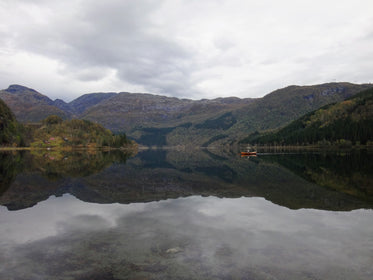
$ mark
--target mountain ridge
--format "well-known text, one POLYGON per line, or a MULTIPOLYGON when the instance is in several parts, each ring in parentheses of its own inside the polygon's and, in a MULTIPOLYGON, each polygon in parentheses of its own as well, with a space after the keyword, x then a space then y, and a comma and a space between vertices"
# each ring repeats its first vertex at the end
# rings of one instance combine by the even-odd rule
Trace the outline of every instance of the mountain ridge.
POLYGON ((69 117, 69 113, 55 106, 55 102, 45 95, 42 94, 33 89, 24 86, 13 84, 15 85, 11 85, 6 89, 0 91, 0 97, 9 107, 15 115, 18 121, 23 122, 38 122, 44 119, 50 115, 56 115, 61 117, 65 119, 69 117))
POLYGON ((241 141, 252 144, 267 145, 304 145, 308 144, 319 145, 358 145, 362 144, 364 145, 373 140, 373 89, 370 88, 359 93, 340 102, 329 104, 307 114, 295 120, 288 125, 277 131, 265 134, 254 133, 241 141))
POLYGON ((192 100, 145 93, 114 92, 85 94, 67 103, 60 99, 52 100, 32 89, 17 85, 11 85, 8 89, 0 91, 0 98, 4 100, 15 114, 18 120, 22 122, 38 122, 51 114, 60 116, 65 119, 78 118, 85 119, 102 124, 107 128, 115 132, 124 132, 136 141, 144 145, 210 145, 236 142, 256 130, 262 131, 281 127, 303 115, 322 106, 343 100, 373 85, 369 84, 358 85, 349 83, 327 83, 322 85, 304 86, 290 86, 276 90, 260 98, 245 98, 231 97, 211 99, 192 100))

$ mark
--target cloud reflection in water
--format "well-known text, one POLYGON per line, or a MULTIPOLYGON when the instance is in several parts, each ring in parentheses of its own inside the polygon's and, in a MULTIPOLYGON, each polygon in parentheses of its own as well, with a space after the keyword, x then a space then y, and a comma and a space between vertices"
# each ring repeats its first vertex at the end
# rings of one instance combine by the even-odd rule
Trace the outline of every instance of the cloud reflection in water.
POLYGON ((195 196, 149 203, 117 204, 99 204, 82 202, 71 195, 52 197, 32 208, 10 212, 4 207, 0 207, 0 247, 0 260, 6 259, 0 270, 0 279, 22 279, 22 275, 28 275, 28 279, 100 279, 126 279, 130 277, 143 277, 147 279, 223 279, 227 277, 257 279, 316 279, 370 279, 373 273, 371 268, 373 240, 373 210, 356 210, 349 212, 337 212, 305 209, 293 210, 273 204, 262 198, 249 198, 225 199, 195 196))

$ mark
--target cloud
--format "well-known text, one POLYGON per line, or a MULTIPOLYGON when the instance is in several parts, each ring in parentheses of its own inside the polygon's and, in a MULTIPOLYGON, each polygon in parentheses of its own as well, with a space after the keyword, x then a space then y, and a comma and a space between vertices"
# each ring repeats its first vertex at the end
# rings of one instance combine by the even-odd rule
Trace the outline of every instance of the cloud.
POLYGON ((10 71, 2 64, 0 68, 0 83, 25 83, 38 89, 43 88, 50 95, 64 94, 61 98, 70 99, 88 91, 145 91, 173 96, 199 98, 237 95, 244 97, 265 95, 271 89, 268 85, 276 87, 286 86, 287 82, 294 84, 304 84, 310 81, 317 83, 342 78, 348 81, 369 82, 372 69, 366 62, 373 59, 369 46, 373 44, 373 18, 369 12, 373 7, 372 1, 360 0, 355 2, 325 1, 305 1, 301 3, 288 0, 278 1, 209 0, 203 1, 167 0, 160 1, 152 0, 124 1, 117 0, 25 1, 4 0, 0 4, 0 59, 18 67, 10 71), (16 59, 21 53, 33 57, 34 65, 27 65, 16 59), (54 87, 44 85, 42 76, 48 76, 54 87), (39 78, 31 72, 30 68, 38 69, 39 78), (349 66, 352 71, 339 68, 349 66), (21 78, 16 72, 24 73, 21 78), (340 60, 345 60, 349 63, 343 64, 340 60), (42 64, 36 61, 41 57, 42 64), (337 55, 344 56, 337 60, 337 55))
MULTIPOLYGON (((149 13, 156 8, 156 1, 111 1, 107 2, 97 1, 92 1, 86 10, 78 6, 82 10, 72 17, 64 13, 50 17, 46 26, 43 21, 36 23, 34 27, 18 40, 18 44, 24 49, 59 60, 63 64, 67 64, 70 69, 81 68, 102 67, 112 68, 118 71, 119 78, 128 82, 152 88, 153 82, 157 77, 164 78, 164 73, 177 70, 185 65, 182 61, 188 59, 188 52, 181 46, 164 36, 155 34, 148 29, 151 25, 149 13)), ((184 81, 186 71, 178 71, 184 74, 184 81)), ((81 70, 77 69, 78 77, 81 70)), ((61 7, 63 11, 67 7, 61 7)))

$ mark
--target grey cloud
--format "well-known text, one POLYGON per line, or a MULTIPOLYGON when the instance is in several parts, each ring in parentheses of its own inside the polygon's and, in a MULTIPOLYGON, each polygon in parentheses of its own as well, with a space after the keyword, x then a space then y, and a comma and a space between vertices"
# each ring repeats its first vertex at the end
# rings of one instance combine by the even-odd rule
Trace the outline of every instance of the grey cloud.
POLYGON ((98 215, 77 215, 72 218, 62 222, 59 222, 57 225, 58 230, 61 232, 78 231, 76 230, 83 231, 92 231, 101 230, 104 228, 108 228, 111 226, 110 222, 106 220, 102 217, 98 215))
POLYGON ((76 69, 76 75, 78 79, 92 79, 81 74, 84 69, 92 67, 105 67, 117 70, 118 77, 125 82, 144 86, 147 91, 157 90, 166 93, 171 90, 173 95, 183 95, 186 88, 192 88, 190 78, 192 54, 185 48, 165 35, 160 35, 164 31, 152 23, 151 17, 160 5, 160 1, 145 0, 143 1, 90 1, 88 7, 80 7, 81 10, 76 12, 73 20, 66 21, 61 15, 57 15, 49 24, 47 28, 41 25, 36 25, 29 29, 18 42, 24 49, 56 59, 66 64, 68 69, 76 69))
POLYGON ((229 50, 235 46, 233 39, 230 40, 229 38, 221 37, 216 39, 215 38, 214 43, 215 47, 223 51, 229 50))
POLYGON ((98 68, 99 69, 93 68, 89 68, 91 69, 85 69, 77 72, 77 74, 75 74, 76 78, 80 80, 81 81, 96 81, 100 80, 104 77, 106 76, 108 71, 106 69, 98 68))
POLYGON ((277 87, 291 84, 318 83, 341 77, 347 81, 370 82, 371 67, 367 63, 372 59, 369 44, 373 37, 369 23, 371 2, 364 0, 366 9, 356 8, 351 4, 337 5, 340 12, 324 17, 314 16, 329 10, 321 0, 312 4, 312 11, 296 5, 288 17, 290 1, 286 1, 280 5, 250 4, 245 1, 208 0, 204 1, 142 0, 72 0, 68 1, 48 0, 19 1, 3 0, 0 4, 0 57, 2 61, 0 82, 6 87, 9 83, 24 83, 53 95, 59 93, 75 95, 98 86, 103 90, 127 91, 125 87, 181 97, 195 96, 199 98, 209 96, 239 95, 246 98, 257 91, 264 95, 275 88, 268 88, 269 83, 277 87), (342 15, 349 9, 360 17, 350 25, 342 15), (45 86, 43 74, 54 81, 45 86), (311 20, 316 17, 318 21, 310 25, 311 20), (336 77, 341 71, 346 74, 336 77), (29 55, 32 59, 23 61, 29 55), (341 65, 340 61, 350 62, 341 65), (366 56, 363 60, 358 54, 366 56), (37 75, 33 69, 39 69, 37 75), (331 28, 330 21, 335 22, 331 28), (308 21, 302 20, 309 17, 308 21))
POLYGON ((366 39, 371 40, 373 39, 373 31, 372 31, 366 35, 366 39))

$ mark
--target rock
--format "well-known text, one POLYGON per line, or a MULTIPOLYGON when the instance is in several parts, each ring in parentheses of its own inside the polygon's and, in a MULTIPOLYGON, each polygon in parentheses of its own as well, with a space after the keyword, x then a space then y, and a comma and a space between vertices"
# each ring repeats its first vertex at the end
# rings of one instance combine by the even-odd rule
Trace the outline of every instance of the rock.
POLYGON ((179 247, 173 247, 175 248, 171 248, 167 250, 166 251, 167 254, 175 254, 183 251, 183 249, 179 247))

